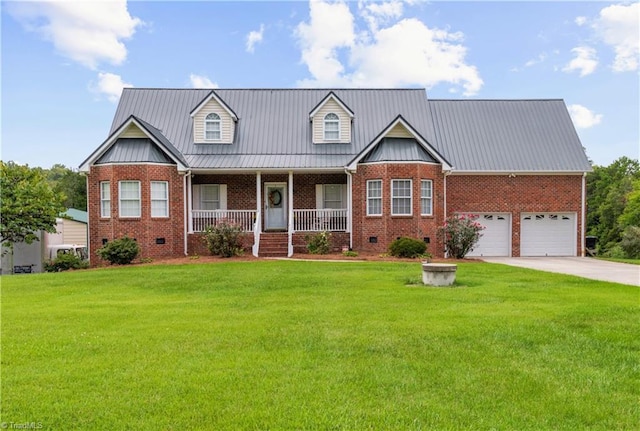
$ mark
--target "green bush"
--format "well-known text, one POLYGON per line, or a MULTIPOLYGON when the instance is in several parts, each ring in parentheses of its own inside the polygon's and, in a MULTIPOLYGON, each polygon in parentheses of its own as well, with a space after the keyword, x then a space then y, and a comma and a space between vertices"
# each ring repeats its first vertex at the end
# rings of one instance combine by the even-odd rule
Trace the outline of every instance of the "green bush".
POLYGON ((388 248, 390 255, 396 257, 415 258, 424 255, 426 251, 427 247, 426 243, 417 239, 406 237, 402 237, 397 239, 390 244, 388 248))
POLYGON ((242 236, 243 230, 241 226, 230 221, 223 221, 213 226, 206 227, 204 238, 206 245, 211 254, 223 257, 229 257, 238 256, 243 254, 242 236))
POLYGON ((313 235, 306 235, 305 240, 307 243, 307 250, 312 254, 326 254, 330 253, 331 249, 331 233, 326 231, 322 231, 324 232, 319 232, 313 235))
POLYGON ((140 251, 140 247, 135 240, 125 236, 125 237, 113 240, 104 245, 104 246, 96 251, 101 258, 108 261, 112 264, 130 264, 138 255, 140 251))
POLYGON ((620 243, 620 247, 624 252, 626 258, 635 259, 640 258, 640 227, 636 226, 629 226, 623 231, 622 238, 620 243))
POLYGON ((48 261, 44 263, 44 268, 46 272, 57 272, 70 270, 74 269, 85 269, 89 267, 89 261, 83 260, 75 254, 66 253, 58 255, 55 259, 48 261))

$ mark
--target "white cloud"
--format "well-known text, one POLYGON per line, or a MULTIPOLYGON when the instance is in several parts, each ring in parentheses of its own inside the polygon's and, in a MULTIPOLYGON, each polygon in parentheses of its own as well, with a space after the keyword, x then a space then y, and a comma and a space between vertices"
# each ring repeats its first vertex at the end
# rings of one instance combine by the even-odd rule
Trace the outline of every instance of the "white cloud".
POLYGON ((464 38, 463 33, 431 28, 416 18, 399 19, 402 14, 402 4, 396 1, 372 4, 361 2, 357 13, 367 23, 368 29, 360 32, 356 38, 355 19, 345 2, 329 4, 313 0, 310 4, 310 22, 299 24, 296 33, 302 48, 302 60, 307 66, 313 78, 298 82, 302 86, 320 87, 324 86, 389 87, 420 85, 429 88, 441 83, 448 83, 462 87, 465 96, 476 94, 484 84, 476 67, 465 63, 467 48, 461 44, 464 38), (344 53, 344 61, 338 56, 340 52, 344 53))
POLYGON ((587 22, 587 18, 583 16, 578 16, 580 17, 576 17, 574 21, 576 25, 581 26, 582 26, 587 22))
POLYGON ((635 2, 627 5, 616 4, 603 8, 593 26, 597 34, 605 43, 613 48, 615 53, 615 57, 612 69, 617 72, 635 71, 639 68, 640 46, 639 36, 640 32, 640 3, 635 2))
POLYGON ((119 75, 110 73, 100 72, 98 75, 98 80, 97 84, 90 84, 90 90, 92 91, 106 96, 109 101, 116 103, 120 98, 123 88, 130 88, 134 86, 129 83, 125 83, 119 75))
POLYGON ((208 77, 194 74, 190 74, 190 83, 193 88, 219 88, 218 84, 211 81, 208 77))
POLYGON ((345 69, 338 58, 337 49, 353 46, 355 38, 353 17, 347 4, 340 2, 331 4, 318 1, 310 1, 310 20, 308 24, 303 22, 298 25, 295 32, 302 49, 302 60, 307 66, 314 79, 319 85, 334 86, 339 85, 342 80, 341 75, 345 69))
POLYGON ((127 56, 127 49, 122 41, 133 36, 137 27, 144 24, 141 20, 130 15, 127 9, 126 0, 113 0, 100 2, 64 1, 21 2, 5 3, 8 12, 28 30, 36 32, 51 42, 60 54, 91 69, 97 69, 99 63, 104 62, 114 65, 122 64, 127 56))
POLYGON ((252 31, 247 35, 246 46, 246 51, 252 53, 254 52, 255 45, 262 42, 263 38, 264 30, 264 24, 261 24, 259 31, 252 31))
POLYGON ((576 127, 577 128, 586 129, 594 126, 600 123, 602 118, 602 114, 596 114, 587 108, 581 105, 577 104, 573 104, 568 106, 569 113, 576 127))
POLYGON ((582 46, 574 48, 571 51, 577 56, 569 62, 562 70, 568 73, 579 70, 581 78, 594 72, 598 64, 596 53, 595 49, 590 47, 582 46))

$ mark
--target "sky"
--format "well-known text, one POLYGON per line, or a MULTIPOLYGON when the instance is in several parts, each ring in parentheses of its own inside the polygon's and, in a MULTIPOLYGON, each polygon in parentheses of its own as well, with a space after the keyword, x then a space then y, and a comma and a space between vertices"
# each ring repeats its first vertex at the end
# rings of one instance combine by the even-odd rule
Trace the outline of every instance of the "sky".
POLYGON ((622 156, 639 159, 640 2, 522 2, 400 1, 189 1, 60 1, 1 1, 1 160, 47 168, 59 163, 75 170, 108 136, 122 88, 425 88, 429 99, 564 99, 587 155, 594 164, 605 166, 622 156))

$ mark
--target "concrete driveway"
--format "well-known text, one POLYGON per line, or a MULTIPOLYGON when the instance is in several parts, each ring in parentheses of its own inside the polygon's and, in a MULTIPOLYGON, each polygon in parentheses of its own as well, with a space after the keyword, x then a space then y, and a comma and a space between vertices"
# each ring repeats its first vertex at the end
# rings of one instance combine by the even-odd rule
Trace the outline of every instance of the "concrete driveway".
POLYGON ((640 286, 640 266, 606 261, 584 257, 526 257, 518 258, 496 257, 494 258, 486 257, 481 260, 493 263, 498 263, 544 271, 574 275, 581 277, 604 281, 640 286))

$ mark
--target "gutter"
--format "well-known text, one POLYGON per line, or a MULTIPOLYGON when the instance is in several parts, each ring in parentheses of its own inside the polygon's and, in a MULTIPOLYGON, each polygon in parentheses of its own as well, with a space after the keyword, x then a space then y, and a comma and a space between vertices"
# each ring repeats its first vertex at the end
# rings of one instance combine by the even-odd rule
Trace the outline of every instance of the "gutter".
POLYGON ((581 206, 581 232, 580 255, 585 258, 586 255, 585 249, 586 231, 586 182, 587 172, 584 172, 582 177, 581 206))
MULTIPOLYGON (((183 208, 184 214, 184 229, 183 234, 184 242, 184 255, 188 257, 188 234, 189 218, 188 220, 189 215, 188 211, 189 199, 185 199, 183 208)), ((191 171, 187 170, 184 175, 183 188, 183 198, 186 198, 188 195, 187 190, 188 192, 188 179, 191 175, 191 171)))

